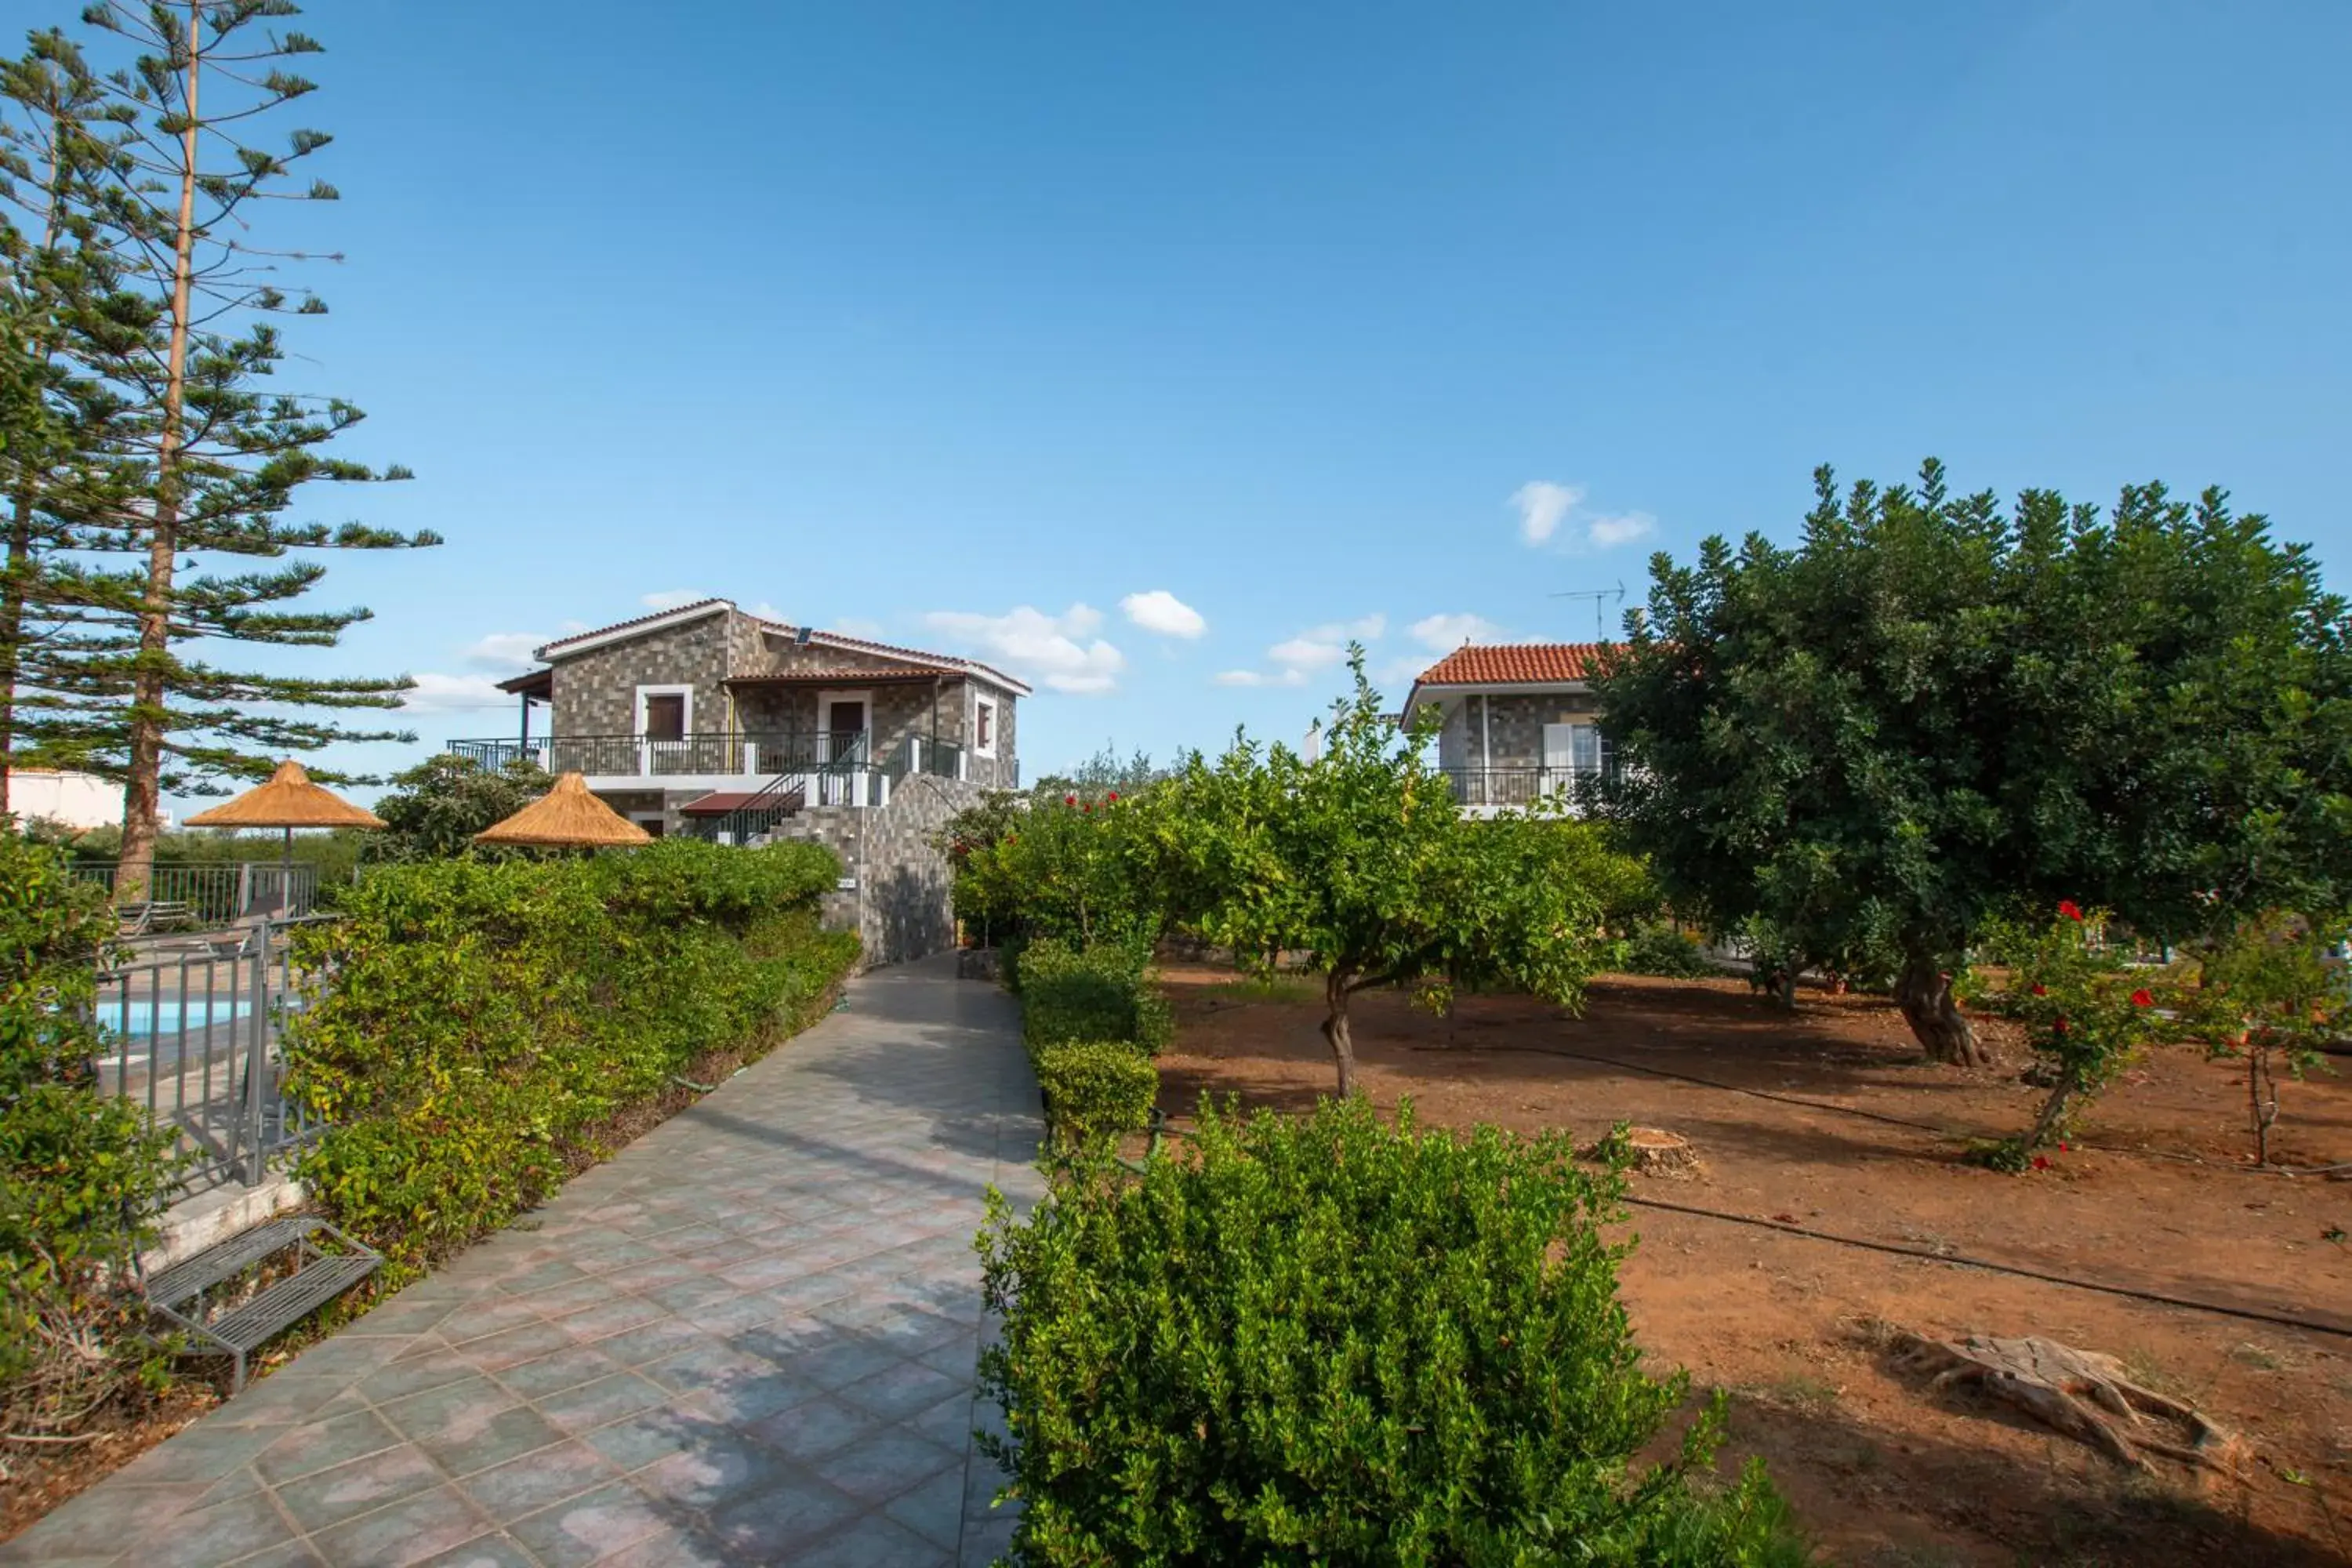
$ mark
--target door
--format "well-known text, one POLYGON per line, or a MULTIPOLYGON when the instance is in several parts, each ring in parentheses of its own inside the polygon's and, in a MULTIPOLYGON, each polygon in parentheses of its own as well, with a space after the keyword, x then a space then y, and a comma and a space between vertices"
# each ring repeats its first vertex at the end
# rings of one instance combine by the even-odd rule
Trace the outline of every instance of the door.
POLYGON ((861 760, 860 748, 866 726, 866 704, 861 700, 836 700, 829 704, 827 721, 826 760, 834 762, 861 760))
POLYGON ((1538 795, 1547 795, 1570 785, 1576 763, 1576 731, 1584 727, 1568 723, 1547 723, 1542 728, 1542 771, 1538 781, 1538 795))
POLYGON ((686 737, 686 699, 683 693, 650 693, 646 698, 646 735, 648 740, 659 742, 679 742, 686 737))

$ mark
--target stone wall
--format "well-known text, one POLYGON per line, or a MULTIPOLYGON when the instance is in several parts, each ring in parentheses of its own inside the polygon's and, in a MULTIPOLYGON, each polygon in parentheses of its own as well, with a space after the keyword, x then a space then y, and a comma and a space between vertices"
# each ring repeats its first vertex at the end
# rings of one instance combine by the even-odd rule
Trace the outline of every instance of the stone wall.
POLYGON ((1486 742, 1485 764, 1496 768, 1535 767, 1542 764, 1542 727, 1549 723, 1591 722, 1596 710, 1595 699, 1589 693, 1570 693, 1472 695, 1464 698, 1440 734, 1440 766, 1451 768, 1475 768, 1481 765, 1482 727, 1486 742))
POLYGON ((691 685, 693 691, 688 726, 689 732, 723 732, 730 729, 730 695, 722 683, 730 673, 730 612, 721 611, 560 658, 551 666, 552 735, 629 735, 636 732, 636 688, 642 685, 691 685))
POLYGON ((933 847, 929 838, 953 814, 979 801, 980 789, 961 782, 912 775, 894 789, 889 805, 880 808, 819 807, 804 810, 779 825, 776 837, 822 842, 834 849, 856 886, 829 894, 824 901, 827 924, 859 930, 867 965, 900 963, 948 949, 954 942, 950 874, 944 856, 933 847))
POLYGON ((996 731, 992 757, 968 756, 966 775, 971 783, 988 788, 1011 788, 1017 783, 1017 700, 1013 693, 990 682, 976 680, 967 683, 971 689, 958 705, 961 731, 957 738, 961 741, 975 732, 977 698, 985 696, 996 705, 996 731))

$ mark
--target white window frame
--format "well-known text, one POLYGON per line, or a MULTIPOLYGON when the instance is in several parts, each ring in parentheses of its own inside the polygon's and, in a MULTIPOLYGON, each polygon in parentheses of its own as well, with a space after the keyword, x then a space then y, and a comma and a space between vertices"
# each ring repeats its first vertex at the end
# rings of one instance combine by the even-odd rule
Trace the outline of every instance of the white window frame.
POLYGON ((639 684, 635 689, 635 735, 641 738, 647 736, 648 700, 651 697, 675 695, 684 697, 681 736, 690 736, 695 732, 693 719, 695 689, 690 683, 677 684, 639 684))
POLYGON ((993 760, 997 753, 997 737, 1002 719, 1001 705, 995 699, 980 695, 976 690, 973 703, 972 755, 993 760), (988 713, 987 742, 983 744, 979 738, 982 732, 979 715, 983 709, 988 713))
POLYGON ((637 775, 644 778, 656 775, 656 758, 665 755, 684 755, 694 731, 694 687, 690 683, 643 684, 635 686, 634 733, 638 757, 637 775), (647 735, 648 698, 676 694, 683 699, 680 738, 677 742, 655 741, 647 735))
POLYGON ((855 702, 862 704, 864 720, 861 729, 869 736, 869 763, 873 761, 871 751, 871 738, 875 732, 876 713, 871 689, 824 689, 818 692, 817 706, 820 736, 826 742, 825 751, 829 759, 829 740, 834 731, 832 713, 835 703, 855 702))

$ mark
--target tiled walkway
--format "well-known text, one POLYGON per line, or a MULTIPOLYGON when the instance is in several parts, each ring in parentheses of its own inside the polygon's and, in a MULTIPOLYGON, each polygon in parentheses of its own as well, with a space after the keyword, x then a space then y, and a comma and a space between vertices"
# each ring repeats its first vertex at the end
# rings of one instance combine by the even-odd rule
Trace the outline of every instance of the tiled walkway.
POLYGON ((985 1563, 1004 1545, 1011 1521, 988 1507, 998 1474, 971 1446, 981 1307, 972 1238, 990 1182, 1019 1198, 1034 1194, 1036 1100, 1011 1002, 992 986, 957 980, 944 957, 872 974, 852 984, 848 1006, 574 1182, 551 1205, 325 1341, 0 1550, 0 1563, 73 1565, 539 1565, 845 1564, 866 1568, 985 1563))

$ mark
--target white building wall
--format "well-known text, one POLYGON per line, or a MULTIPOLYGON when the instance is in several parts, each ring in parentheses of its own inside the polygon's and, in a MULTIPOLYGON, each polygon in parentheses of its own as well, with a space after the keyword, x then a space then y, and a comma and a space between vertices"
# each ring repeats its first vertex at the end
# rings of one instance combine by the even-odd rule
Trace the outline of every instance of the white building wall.
POLYGON ((19 820, 46 819, 79 832, 121 823, 123 807, 122 785, 85 773, 42 770, 11 770, 9 776, 9 805, 19 820))

